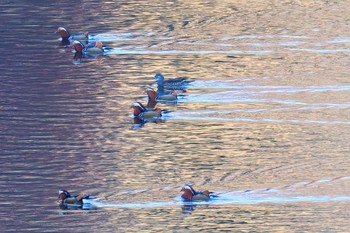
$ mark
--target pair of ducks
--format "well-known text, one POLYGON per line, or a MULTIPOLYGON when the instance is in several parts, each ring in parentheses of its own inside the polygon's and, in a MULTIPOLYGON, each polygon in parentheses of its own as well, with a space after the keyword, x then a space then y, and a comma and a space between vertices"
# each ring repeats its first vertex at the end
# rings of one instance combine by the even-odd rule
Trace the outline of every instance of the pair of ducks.
MULTIPOLYGON (((199 192, 195 191, 192 187, 191 185, 185 184, 183 186, 181 190, 183 193, 181 197, 183 201, 187 202, 198 201, 208 201, 212 198, 217 197, 217 196, 207 190, 199 192)), ((69 205, 83 205, 84 199, 89 199, 89 196, 83 193, 81 193, 77 196, 72 196, 68 191, 64 190, 60 190, 59 192, 58 201, 59 205, 64 205, 62 206, 69 205)))
POLYGON ((173 90, 183 90, 184 90, 189 83, 186 78, 177 78, 169 79, 165 80, 164 76, 158 73, 154 77, 157 83, 158 91, 157 93, 153 88, 149 87, 145 90, 148 96, 148 103, 146 107, 139 102, 134 102, 131 107, 134 111, 133 113, 134 117, 143 118, 141 119, 150 118, 154 118, 161 117, 163 112, 166 112, 159 108, 155 108, 157 102, 177 102, 177 92, 173 90), (171 92, 164 92, 165 88, 167 90, 172 90, 171 92))
POLYGON ((59 27, 55 32, 61 36, 63 46, 64 45, 72 45, 76 52, 79 53, 86 55, 88 54, 91 55, 99 55, 104 53, 106 49, 106 47, 99 41, 94 42, 96 43, 89 44, 89 34, 90 33, 86 32, 82 34, 70 34, 68 30, 63 27, 59 27))
POLYGON ((133 107, 133 116, 136 117, 143 119, 147 119, 161 117, 165 110, 163 110, 159 108, 155 108, 157 102, 162 101, 176 101, 177 99, 177 93, 173 92, 168 95, 159 95, 156 91, 149 87, 145 90, 148 96, 148 102, 147 106, 145 106, 139 102, 134 102, 131 107, 132 109, 133 107))

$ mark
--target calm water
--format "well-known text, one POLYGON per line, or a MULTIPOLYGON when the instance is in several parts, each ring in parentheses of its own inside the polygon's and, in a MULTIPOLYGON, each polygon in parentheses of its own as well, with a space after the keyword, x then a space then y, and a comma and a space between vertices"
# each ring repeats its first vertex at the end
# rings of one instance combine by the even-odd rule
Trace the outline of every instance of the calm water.
POLYGON ((0 232, 271 232, 348 232, 350 209, 350 171, 349 167, 350 107, 349 55, 350 51, 350 6, 347 2, 321 1, 141 1, 137 0, 100 2, 95 0, 85 1, 11 1, 1 0, 0 5, 1 38, 0 87, 0 208, 0 232), (161 103, 157 105, 170 111, 159 124, 149 123, 141 126, 132 123, 130 104, 135 101, 146 103, 144 88, 154 84, 153 76, 159 72, 170 78, 184 76, 193 81, 176 104, 161 103), (82 59, 78 65, 70 48, 61 46, 55 31, 61 25, 76 33, 89 32, 112 49, 106 56, 95 59, 82 59), (64 188, 76 194, 82 191, 99 196, 96 210, 60 210, 56 203, 58 189, 64 188), (198 189, 209 189, 222 194, 217 200, 185 207, 179 198, 182 184, 190 182, 198 189))

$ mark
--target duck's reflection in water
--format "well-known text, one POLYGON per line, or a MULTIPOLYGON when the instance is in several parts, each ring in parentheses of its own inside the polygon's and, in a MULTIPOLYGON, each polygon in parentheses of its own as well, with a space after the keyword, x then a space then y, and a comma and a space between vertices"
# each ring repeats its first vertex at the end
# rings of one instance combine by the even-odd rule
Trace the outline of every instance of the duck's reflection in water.
POLYGON ((194 210, 195 210, 196 206, 196 205, 191 202, 187 202, 189 203, 184 203, 181 207, 183 215, 191 215, 194 210))
POLYGON ((78 65, 82 63, 84 59, 97 59, 95 60, 100 61, 107 55, 101 54, 94 54, 96 55, 88 54, 84 54, 81 52, 75 52, 73 59, 73 64, 78 65))
POLYGON ((74 204, 60 204, 59 207, 61 210, 97 210, 98 208, 98 207, 89 203, 85 203, 87 204, 80 204, 82 205, 74 204))
POLYGON ((165 120, 158 118, 153 118, 155 119, 149 118, 146 119, 142 118, 136 117, 134 118, 133 119, 133 129, 136 129, 141 128, 147 123, 154 123, 158 124, 166 122, 165 121, 165 120))

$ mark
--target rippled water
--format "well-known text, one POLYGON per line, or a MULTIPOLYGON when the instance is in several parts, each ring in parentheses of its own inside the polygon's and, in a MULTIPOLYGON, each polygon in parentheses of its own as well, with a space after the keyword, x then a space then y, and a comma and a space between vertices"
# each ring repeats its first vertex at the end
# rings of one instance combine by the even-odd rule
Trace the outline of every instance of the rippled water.
POLYGON ((350 49, 349 6, 348 2, 308 1, 152 1, 117 1, 103 2, 91 0, 87 1, 0 1, 1 43, 0 122, 1 131, 0 178, 0 232, 231 232, 347 232, 350 200, 349 140, 350 109, 349 54, 350 49), (160 71, 166 78, 187 77, 192 81, 185 92, 180 92, 178 103, 158 103, 159 107, 169 110, 158 123, 134 124, 129 106, 135 101, 146 103, 145 87, 155 85, 153 76, 160 71), (62 46, 54 30, 63 25, 75 34, 87 31, 111 49, 103 57, 75 60, 71 48, 62 46), (97 196, 92 210, 62 210, 56 205, 57 191, 64 188, 74 193, 83 191, 97 196), (179 191, 183 183, 193 183, 196 189, 208 189, 221 194, 214 200, 187 205, 181 202, 179 191))

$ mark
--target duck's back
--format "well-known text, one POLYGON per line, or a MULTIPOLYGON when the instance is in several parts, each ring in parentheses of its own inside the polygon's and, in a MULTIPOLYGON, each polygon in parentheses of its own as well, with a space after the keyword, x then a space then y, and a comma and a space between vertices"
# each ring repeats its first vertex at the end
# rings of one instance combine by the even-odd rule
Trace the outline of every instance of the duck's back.
POLYGON ((77 203, 77 199, 74 197, 69 197, 65 199, 64 203, 67 204, 76 204, 77 203))
POLYGON ((202 193, 198 193, 192 197, 193 202, 194 201, 198 201, 202 200, 205 201, 210 199, 210 196, 206 195, 202 193))

